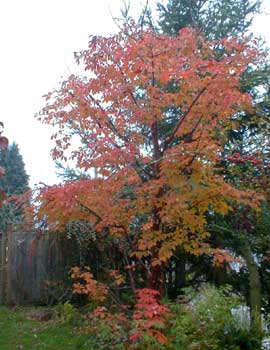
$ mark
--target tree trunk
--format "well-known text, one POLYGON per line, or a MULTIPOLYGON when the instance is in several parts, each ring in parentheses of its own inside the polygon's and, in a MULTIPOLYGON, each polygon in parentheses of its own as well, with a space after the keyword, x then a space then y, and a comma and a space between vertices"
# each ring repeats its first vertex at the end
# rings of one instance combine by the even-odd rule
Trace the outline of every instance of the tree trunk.
MULTIPOLYGON (((164 281, 163 270, 164 266, 160 263, 156 263, 159 259, 159 251, 161 247, 161 243, 159 241, 156 246, 152 248, 151 255, 151 261, 150 272, 147 277, 147 286, 148 288, 156 290, 160 292, 160 297, 162 297, 164 293, 164 281)), ((157 120, 151 125, 151 130, 153 141, 153 163, 152 167, 153 175, 155 179, 159 179, 160 173, 160 164, 162 155, 159 147, 158 126, 157 120)), ((161 226, 160 208, 154 204, 152 210, 152 218, 153 222, 152 229, 155 232, 160 232, 161 226)), ((163 195, 163 188, 159 188, 159 189, 156 195, 156 201, 163 195)), ((153 74, 152 84, 154 87, 155 83, 155 79, 153 74)))
POLYGON ((150 272, 148 276, 147 283, 147 287, 151 289, 157 290, 160 294, 160 297, 162 297, 164 293, 164 288, 163 273, 163 269, 161 265, 154 265, 156 266, 151 266, 150 272))
POLYGON ((250 247, 247 241, 242 248, 242 253, 248 268, 249 274, 249 289, 250 311, 250 315, 251 325, 250 323, 252 333, 258 337, 260 340, 262 336, 262 329, 261 306, 261 284, 259 272, 258 267, 255 261, 250 247))
POLYGON ((179 248, 176 254, 176 258, 175 275, 175 284, 174 289, 175 297, 177 297, 179 293, 180 289, 183 289, 181 288, 185 287, 186 279, 186 260, 185 253, 183 249, 179 248))

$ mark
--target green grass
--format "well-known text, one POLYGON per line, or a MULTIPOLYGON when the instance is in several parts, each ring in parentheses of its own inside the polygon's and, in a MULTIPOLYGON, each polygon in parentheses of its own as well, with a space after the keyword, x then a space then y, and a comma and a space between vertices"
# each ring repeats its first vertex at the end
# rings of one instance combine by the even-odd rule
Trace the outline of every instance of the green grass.
POLYGON ((74 325, 60 323, 54 320, 46 321, 38 321, 33 319, 33 308, 20 308, 16 310, 13 310, 6 307, 0 306, 0 350, 14 350, 18 349, 31 350, 77 350, 82 349, 92 350, 89 346, 87 335, 81 335, 74 325))

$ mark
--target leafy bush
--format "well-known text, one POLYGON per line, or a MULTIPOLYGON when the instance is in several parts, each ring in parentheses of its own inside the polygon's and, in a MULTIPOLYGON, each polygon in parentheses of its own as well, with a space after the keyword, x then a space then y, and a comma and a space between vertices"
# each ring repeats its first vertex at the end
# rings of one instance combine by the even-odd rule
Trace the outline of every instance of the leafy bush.
POLYGON ((117 350, 128 350, 128 322, 125 315, 121 313, 117 313, 113 314, 108 311, 105 307, 97 307, 94 311, 86 315, 86 325, 81 328, 81 334, 88 334, 88 339, 85 345, 88 345, 90 349, 106 350, 110 349, 117 350))
POLYGON ((73 305, 68 302, 63 303, 65 304, 59 304, 55 307, 58 322, 63 323, 74 323, 79 317, 78 311, 73 305))
POLYGON ((241 350, 239 349, 251 350, 260 349, 257 340, 252 336, 247 328, 242 326, 238 317, 232 310, 241 307, 241 299, 233 295, 229 287, 219 289, 209 286, 204 286, 199 293, 195 294, 191 291, 187 291, 192 301, 186 305, 182 305, 176 304, 172 305, 173 316, 172 319, 172 325, 169 336, 171 340, 170 349, 177 350, 222 350, 226 349, 231 350, 241 350))
MULTIPOLYGON (((160 303, 158 291, 144 288, 137 291, 137 300, 133 310, 123 308, 122 312, 118 313, 114 307, 96 306, 96 299, 91 299, 86 312, 81 317, 81 322, 76 322, 78 332, 87 336, 87 340, 82 344, 90 349, 139 350, 254 350, 260 349, 260 342, 249 332, 249 324, 241 321, 238 309, 243 307, 243 301, 232 293, 229 287, 219 289, 209 286, 204 286, 199 292, 195 292, 190 289, 186 289, 186 295, 190 300, 188 304, 174 303, 169 305, 160 303)), ((63 323, 74 323, 74 319, 79 319, 77 309, 68 303, 58 306, 59 321, 63 323)), ((97 296, 91 292, 98 286, 89 271, 79 273, 79 277, 84 282, 77 288, 86 288, 87 295, 97 296)), ((99 301, 103 301, 103 293, 97 295, 99 301)))

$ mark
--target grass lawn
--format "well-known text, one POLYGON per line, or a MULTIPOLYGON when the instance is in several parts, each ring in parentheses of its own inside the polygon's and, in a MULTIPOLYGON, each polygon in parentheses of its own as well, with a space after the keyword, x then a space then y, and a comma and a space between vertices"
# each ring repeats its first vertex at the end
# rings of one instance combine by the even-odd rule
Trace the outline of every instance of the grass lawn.
POLYGON ((54 320, 44 321, 35 320, 34 314, 40 309, 26 308, 21 308, 14 310, 1 306, 0 309, 0 350, 14 350, 18 349, 33 350, 69 350, 83 349, 92 350, 89 346, 87 335, 79 334, 75 327, 67 324, 62 324, 54 320))

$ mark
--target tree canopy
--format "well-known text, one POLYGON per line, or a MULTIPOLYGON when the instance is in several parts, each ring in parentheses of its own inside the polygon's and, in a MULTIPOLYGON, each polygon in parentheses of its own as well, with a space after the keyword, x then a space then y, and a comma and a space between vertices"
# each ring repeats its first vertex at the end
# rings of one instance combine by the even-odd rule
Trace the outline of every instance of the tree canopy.
POLYGON ((22 195, 29 189, 28 182, 29 177, 26 173, 24 163, 17 144, 13 143, 0 153, 0 165, 4 170, 4 175, 0 179, 0 188, 2 188, 5 194, 6 199, 7 199, 0 210, 0 230, 6 230, 9 223, 14 225, 22 222, 22 212, 21 208, 10 201, 11 197, 15 195, 22 195))
POLYGON ((221 40, 225 54, 217 60, 215 49, 211 42, 204 41, 193 29, 183 29, 176 38, 131 26, 108 38, 92 36, 88 49, 76 55, 77 62, 83 65, 88 75, 84 78, 73 75, 61 85, 61 89, 47 96, 47 106, 39 113, 42 121, 49 124, 57 125, 59 129, 53 136, 56 142, 53 154, 56 159, 76 159, 78 167, 84 169, 95 168, 99 177, 95 179, 83 179, 42 191, 40 198, 41 205, 39 216, 46 215, 52 227, 63 228, 68 221, 74 219, 90 220, 97 233, 107 229, 110 235, 117 237, 130 237, 133 241, 133 256, 138 259, 148 259, 146 266, 149 287, 159 289, 162 282, 162 266, 167 263, 174 251, 180 244, 187 251, 197 254, 206 249, 203 240, 208 237, 206 215, 210 212, 225 214, 229 211, 231 199, 248 204, 250 192, 237 189, 224 182, 224 177, 216 168, 222 148, 222 133, 235 122, 231 117, 252 108, 250 95, 242 92, 240 78, 250 63, 260 62, 260 57, 253 43, 243 38, 221 40), (74 150, 72 141, 74 137, 81 140, 81 146, 74 150), (167 134, 159 131, 167 125, 167 134))
POLYGON ((15 143, 13 143, 0 153, 0 166, 5 169, 5 175, 0 180, 0 187, 3 188, 7 195, 8 196, 16 194, 22 194, 27 191, 28 187, 28 181, 29 177, 26 173, 25 169, 25 165, 22 157, 19 151, 19 146, 15 143))

